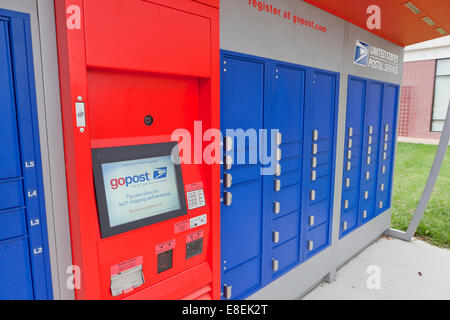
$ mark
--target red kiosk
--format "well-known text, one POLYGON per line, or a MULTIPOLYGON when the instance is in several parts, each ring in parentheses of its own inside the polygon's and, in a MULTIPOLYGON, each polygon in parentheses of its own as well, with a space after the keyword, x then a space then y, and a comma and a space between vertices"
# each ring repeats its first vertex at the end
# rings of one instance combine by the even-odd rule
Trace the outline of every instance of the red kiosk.
POLYGON ((219 92, 219 0, 55 0, 56 9, 67 179, 68 183, 72 247, 74 264, 80 267, 80 287, 76 289, 76 299, 220 299, 220 168, 218 164, 178 164, 170 160, 178 158, 177 143, 171 141, 171 132, 182 127, 194 135, 194 121, 202 121, 203 130, 220 127, 219 92))

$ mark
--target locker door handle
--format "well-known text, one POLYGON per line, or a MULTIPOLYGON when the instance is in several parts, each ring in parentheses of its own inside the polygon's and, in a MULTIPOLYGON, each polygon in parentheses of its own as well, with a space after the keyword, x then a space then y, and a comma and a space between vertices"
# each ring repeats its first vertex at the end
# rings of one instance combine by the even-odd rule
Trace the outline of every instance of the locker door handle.
POLYGON ((274 272, 278 271, 279 267, 279 261, 274 259, 272 259, 272 269, 274 272))
POLYGON ((274 201, 273 204, 273 211, 275 214, 279 214, 280 212, 280 202, 278 202, 274 201))
POLYGON ((312 168, 316 168, 317 166, 317 159, 318 158, 314 157, 312 159, 312 168))
POLYGON ((226 299, 230 299, 232 295, 232 286, 224 285, 224 295, 226 299))
POLYGON ((346 178, 346 186, 347 188, 350 187, 350 181, 351 183, 350 178, 346 178))
POLYGON ((233 139, 231 137, 227 136, 225 136, 225 151, 228 152, 233 150, 233 139))
POLYGON ((224 176, 224 185, 226 188, 230 188, 232 185, 232 175, 227 173, 224 176))
POLYGON ((274 182, 274 191, 279 192, 281 189, 281 180, 277 179, 275 179, 274 182))
POLYGON ((373 141, 372 136, 369 136, 368 140, 368 144, 371 145, 372 143, 372 139, 373 141))
POLYGON ((351 137, 353 136, 353 129, 354 128, 350 127, 348 129, 348 136, 351 137))
POLYGON ((43 248, 41 247, 33 249, 34 256, 35 255, 37 255, 42 253, 43 252, 43 248))
POLYGON ((382 169, 382 173, 385 174, 386 172, 386 166, 383 166, 382 169))
POLYGON ((281 171, 282 169, 280 164, 277 164, 275 170, 275 174, 276 176, 280 176, 281 175, 281 171))
POLYGON ((366 180, 369 180, 370 178, 370 171, 367 171, 366 174, 366 180))
POLYGON ((280 239, 280 233, 277 231, 273 231, 273 241, 275 244, 279 243, 280 239))
POLYGON ((311 181, 316 181, 317 177, 317 171, 313 170, 312 169, 311 176, 311 181))
POLYGON ((351 160, 352 156, 352 152, 350 149, 347 154, 347 159, 350 160, 351 160))
POLYGON ((372 148, 370 145, 368 148, 368 155, 371 155, 372 153, 372 148))
POLYGON ((315 216, 309 216, 309 224, 310 226, 314 226, 315 220, 315 216))
POLYGON ((227 191, 226 191, 224 193, 224 204, 227 206, 231 206, 232 202, 232 193, 227 191))
POLYGON ((384 208, 383 207, 383 201, 380 201, 379 206, 380 209, 384 208))
POLYGON ((312 148, 312 152, 314 155, 318 153, 318 145, 317 144, 313 144, 312 148))
POLYGON ((349 201, 347 200, 345 200, 344 203, 344 209, 348 209, 349 205, 349 201))
POLYGON ((373 126, 369 126, 369 134, 373 134, 373 126))
POLYGON ((316 199, 316 192, 315 190, 311 190, 310 193, 310 200, 313 201, 316 199))
POLYGON ((319 135, 319 134, 318 130, 313 130, 313 141, 318 141, 319 135))
POLYGON ((348 225, 347 221, 344 221, 343 224, 343 228, 344 232, 346 229, 347 231, 348 225))
POLYGON ((225 157, 225 165, 224 163, 225 170, 230 170, 232 168, 232 164, 233 160, 231 156, 227 155, 225 157))
POLYGON ((385 134, 385 142, 388 142, 388 134, 385 134))
POLYGON ((278 148, 276 151, 276 161, 280 161, 282 157, 282 154, 281 149, 278 148))
POLYGON ((364 199, 366 199, 366 201, 369 197, 369 193, 370 192, 366 191, 364 193, 364 199))
POLYGON ((354 140, 350 139, 348 141, 348 148, 351 149, 353 145, 352 141, 354 140))
POLYGON ((371 158, 369 155, 367 158, 367 165, 370 165, 371 163, 371 158))
POLYGON ((314 249, 314 242, 312 241, 308 241, 308 250, 311 251, 314 249))
POLYGON ((350 171, 351 169, 351 162, 347 162, 347 171, 350 171))
POLYGON ((386 133, 389 132, 389 126, 387 123, 385 126, 385 131, 386 133))
POLYGON ((366 219, 367 217, 367 212, 365 209, 363 212, 363 218, 366 219))
POLYGON ((384 183, 383 185, 382 183, 380 188, 382 192, 383 190, 384 192, 385 187, 384 183))
POLYGON ((279 131, 276 135, 276 145, 278 145, 278 146, 282 144, 282 135, 279 131))

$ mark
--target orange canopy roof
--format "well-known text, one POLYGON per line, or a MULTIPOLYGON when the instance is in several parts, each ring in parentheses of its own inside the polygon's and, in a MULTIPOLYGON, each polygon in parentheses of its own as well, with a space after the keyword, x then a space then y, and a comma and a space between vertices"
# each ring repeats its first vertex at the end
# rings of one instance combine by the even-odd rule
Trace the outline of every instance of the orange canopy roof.
POLYGON ((402 46, 405 46, 436 38, 450 34, 450 0, 341 0, 303 0, 334 15, 335 15, 390 41, 402 46), (372 5, 378 5, 381 9, 381 30, 369 30, 367 26, 367 20, 370 15, 366 13, 367 8, 372 5), (431 19, 430 24, 422 19, 427 17, 431 19))

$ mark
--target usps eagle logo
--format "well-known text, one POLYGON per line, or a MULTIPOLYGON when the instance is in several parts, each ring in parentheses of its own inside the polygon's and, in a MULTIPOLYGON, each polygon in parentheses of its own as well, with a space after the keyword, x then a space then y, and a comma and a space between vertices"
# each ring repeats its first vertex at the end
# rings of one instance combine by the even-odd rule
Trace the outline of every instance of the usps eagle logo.
POLYGON ((162 179, 167 178, 167 167, 162 167, 160 168, 156 168, 153 173, 153 179, 157 180, 158 179, 162 179))
POLYGON ((370 49, 370 44, 368 44, 359 40, 357 40, 356 45, 356 50, 355 54, 354 63, 363 66, 368 66, 369 55, 370 49))

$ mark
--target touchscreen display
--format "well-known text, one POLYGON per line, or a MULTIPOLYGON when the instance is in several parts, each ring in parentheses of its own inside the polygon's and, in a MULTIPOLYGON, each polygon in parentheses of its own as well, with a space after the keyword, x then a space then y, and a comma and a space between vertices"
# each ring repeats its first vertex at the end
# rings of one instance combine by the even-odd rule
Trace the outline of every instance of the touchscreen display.
POLYGON ((101 164, 110 227, 115 227, 181 209, 180 198, 178 187, 178 183, 175 168, 170 156, 155 157, 133 160, 105 163, 101 164))

